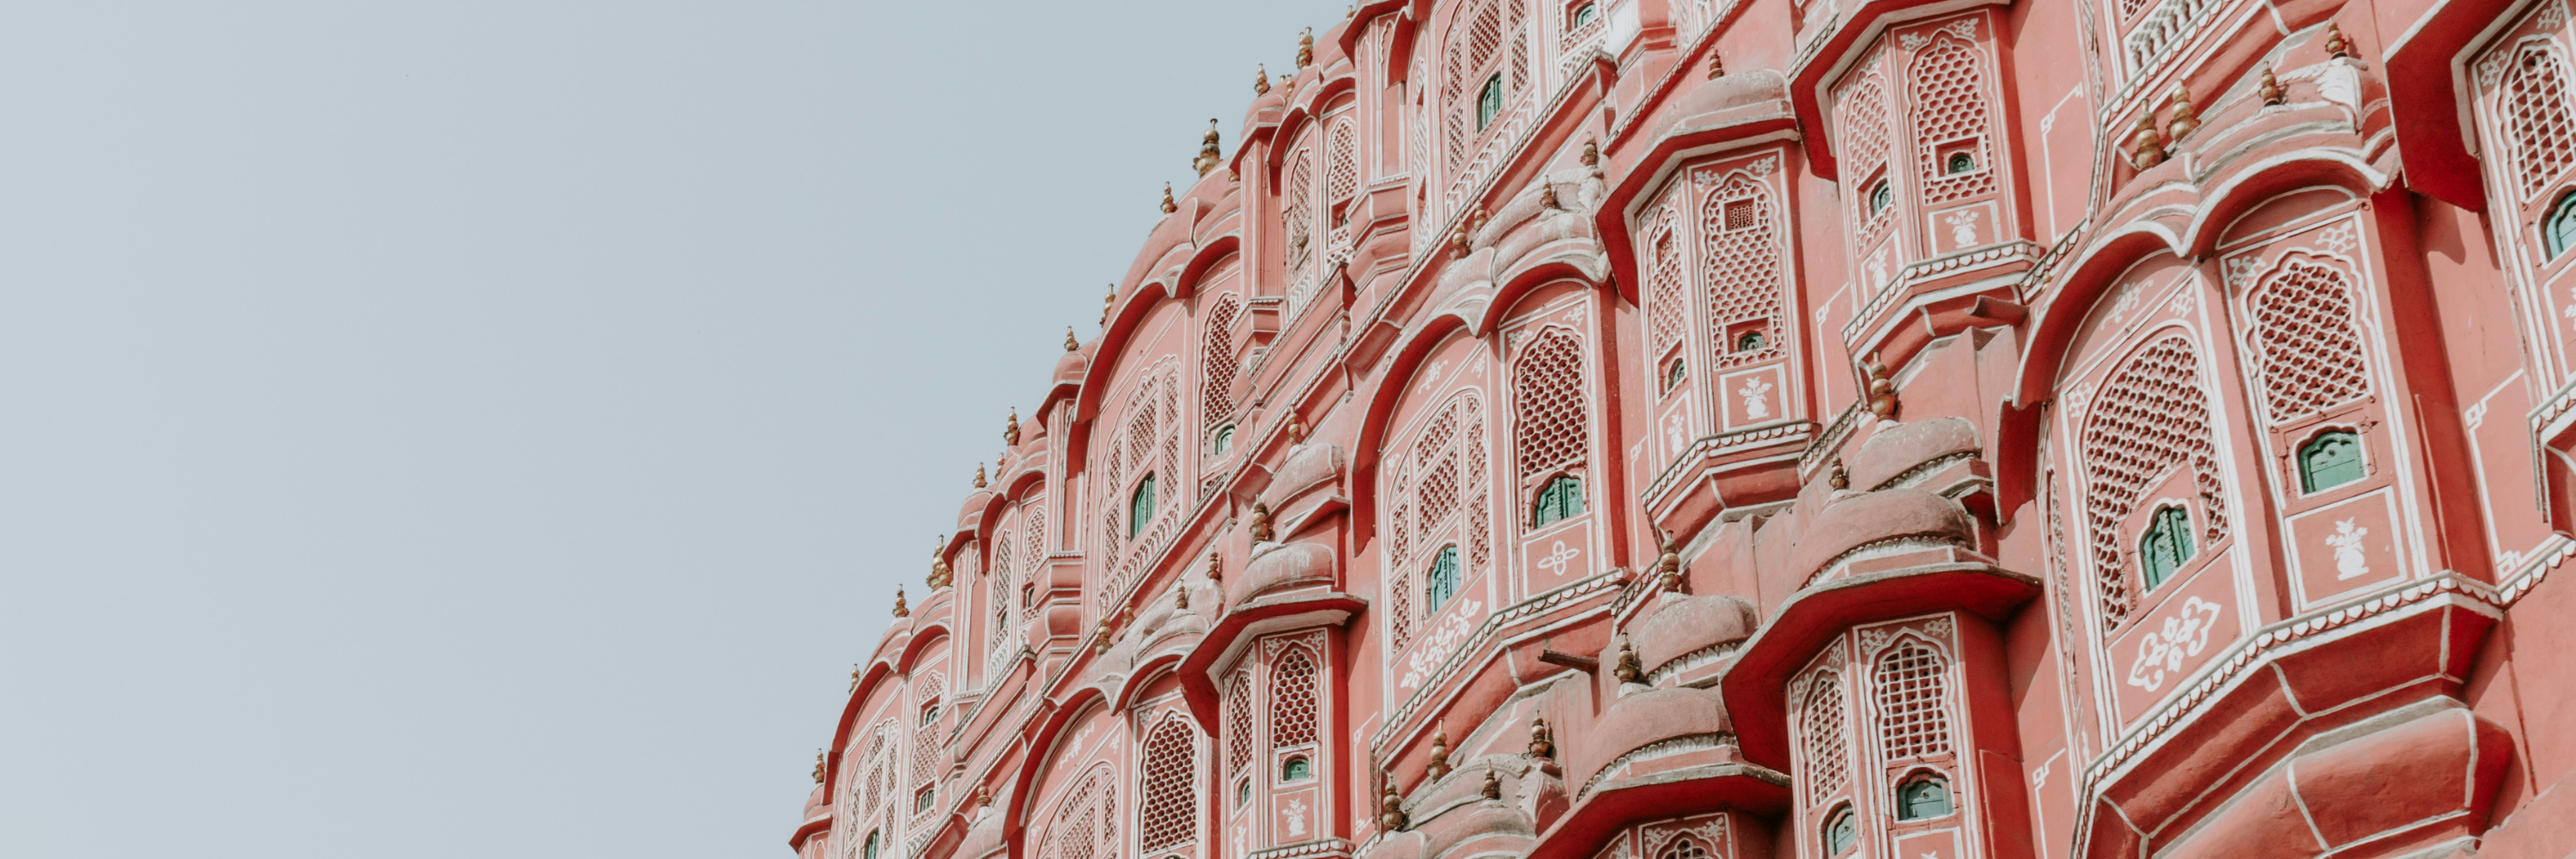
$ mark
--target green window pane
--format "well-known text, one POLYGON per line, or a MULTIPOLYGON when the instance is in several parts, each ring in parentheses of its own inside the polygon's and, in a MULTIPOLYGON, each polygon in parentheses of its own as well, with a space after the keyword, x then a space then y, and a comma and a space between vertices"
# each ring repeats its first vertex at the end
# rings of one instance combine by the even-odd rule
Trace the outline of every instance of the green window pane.
POLYGON ((2159 508, 2151 518, 2146 532, 2141 540, 2140 551, 2145 587, 2152 589, 2164 583, 2194 555, 2196 549, 2191 533, 2190 514, 2178 505, 2159 508))
POLYGON ((1858 838, 1855 816, 1848 807, 1838 810, 1829 816, 1823 828, 1822 834, 1828 856, 1837 856, 1849 851, 1858 838))
POLYGON ((1892 192, 1887 182, 1883 180, 1874 185, 1869 192, 1868 201, 1868 211, 1870 216, 1874 217, 1886 211, 1892 204, 1892 192))
POLYGON ((1130 511, 1127 536, 1132 540, 1155 513, 1155 476, 1149 473, 1141 480, 1131 496, 1130 511))
POLYGON ((1501 74, 1497 73, 1484 84, 1479 97, 1477 130, 1482 131, 1498 116, 1502 106, 1503 91, 1501 74))
POLYGON ((1531 518, 1531 528, 1542 527, 1583 513, 1585 509, 1581 481, 1573 476, 1561 476, 1549 482, 1539 493, 1531 518))
POLYGON ((1444 546, 1432 564, 1426 579, 1425 613, 1434 612, 1454 596, 1460 586, 1460 577, 1457 546, 1444 546))
POLYGON ((1294 781, 1308 778, 1311 774, 1311 762, 1303 756, 1290 757, 1284 764, 1281 777, 1283 781, 1294 781))
POLYGON ((2297 456, 2303 491, 2312 493, 2359 480, 2365 475, 2358 438, 2354 433, 2336 431, 2324 433, 2302 446, 2297 456))
POLYGON ((1911 780, 1900 786, 1897 797, 1898 819, 1903 820, 1920 820, 1948 815, 1953 809, 1951 796, 1944 781, 1936 777, 1923 777, 1911 780))
POLYGON ((2572 245, 2576 245, 2576 189, 2562 194, 2542 220, 2544 244, 2548 258, 2554 259, 2572 245))
POLYGON ((866 838, 862 855, 864 859, 877 859, 881 841, 880 832, 871 831, 866 838))
POLYGON ((1570 29, 1578 29, 1588 24, 1597 17, 1597 4, 1588 3, 1576 9, 1570 29))

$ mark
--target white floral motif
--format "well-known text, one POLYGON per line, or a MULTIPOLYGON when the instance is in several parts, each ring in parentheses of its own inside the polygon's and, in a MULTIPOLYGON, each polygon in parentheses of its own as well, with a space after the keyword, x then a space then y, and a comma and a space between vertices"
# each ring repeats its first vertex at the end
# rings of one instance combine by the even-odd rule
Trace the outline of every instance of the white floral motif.
POLYGON ((1553 545, 1549 554, 1536 561, 1536 566, 1548 569, 1552 575, 1561 576, 1565 574, 1567 565, 1578 556, 1577 552, 1567 547, 1563 540, 1556 540, 1553 545))
POLYGON ((2330 252, 2338 254, 2346 253, 2356 242, 2355 226, 2349 221, 2324 231, 2320 235, 2319 246, 2330 252))
POLYGON ((2228 259, 2225 265, 2225 279, 2230 286, 2241 286, 2262 263, 2254 254, 2228 259))
POLYGON ((1758 420, 1768 418, 1770 413, 1766 395, 1775 387, 1766 380, 1757 377, 1747 379, 1745 385, 1736 392, 1742 397, 1744 413, 1748 420, 1758 420))
POLYGON ((2161 629, 2142 635, 2136 660, 2127 674, 2127 683, 2153 692, 2159 689, 2170 672, 2179 672, 2186 657, 2199 655, 2204 649, 2221 612, 2220 606, 2195 596, 2189 598, 2175 617, 2166 618, 2161 629))
POLYGON ((2370 530, 2365 527, 2356 527, 2355 520, 2347 518, 2336 522, 2336 532, 2324 538, 2324 543, 2333 550, 2338 572, 2337 580, 2347 580, 2367 575, 2370 571, 2361 548, 2361 542, 2370 530))
POLYGON ((1679 452, 1685 443, 1687 434, 1685 413, 1677 411, 1668 416, 1665 427, 1665 432, 1668 450, 1679 452))
POLYGON ((1456 613, 1449 615, 1436 630, 1426 633, 1406 660, 1407 672, 1398 684, 1400 688, 1411 689, 1419 687, 1425 676, 1447 659, 1455 648, 1466 638, 1476 622, 1482 617, 1482 604, 1473 599, 1460 599, 1456 613))
POLYGON ((1973 211, 1961 211, 1944 217, 1944 221, 1950 228, 1954 247, 1961 248, 1971 247, 1977 244, 1977 224, 1980 213, 1973 211))
POLYGON ((2172 300, 2167 305, 2168 310, 2176 316, 2188 316, 2191 312, 2194 305, 2194 296, 2188 288, 2178 292, 2172 300))
POLYGON ((1307 832, 1307 807, 1302 798, 1291 798, 1283 811, 1283 823, 1289 836, 1302 838, 1307 832))

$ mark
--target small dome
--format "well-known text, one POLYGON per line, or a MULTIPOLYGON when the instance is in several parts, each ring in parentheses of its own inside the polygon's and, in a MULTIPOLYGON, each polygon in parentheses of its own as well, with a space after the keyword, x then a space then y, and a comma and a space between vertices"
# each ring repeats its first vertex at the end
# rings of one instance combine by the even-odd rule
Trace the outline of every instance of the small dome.
POLYGON ((1975 425, 1963 418, 1947 417, 1884 426, 1845 458, 1852 489, 1873 489, 1924 463, 1954 454, 1981 452, 1975 425))
POLYGON ((1821 568, 1860 546, 1890 538, 1917 537, 1948 540, 1964 544, 1973 541, 1973 524, 1965 509, 1949 499, 1918 489, 1902 488, 1853 495, 1830 504, 1806 524, 1797 547, 1793 567, 1802 582, 1813 577, 1821 568))

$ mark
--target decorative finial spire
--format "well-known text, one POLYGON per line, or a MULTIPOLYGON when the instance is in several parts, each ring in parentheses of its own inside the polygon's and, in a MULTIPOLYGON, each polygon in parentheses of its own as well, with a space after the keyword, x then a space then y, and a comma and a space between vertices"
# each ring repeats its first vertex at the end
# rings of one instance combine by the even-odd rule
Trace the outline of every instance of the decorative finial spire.
POLYGON ((1267 95, 1271 89, 1270 78, 1266 71, 1266 65, 1257 65, 1256 77, 1253 87, 1257 97, 1267 95))
POLYGON ((854 690, 859 684, 863 676, 864 668, 862 664, 854 663, 849 679, 849 689, 854 690))
POLYGON ((1168 214, 1176 212, 1178 208, 1173 196, 1171 185, 1167 182, 1163 190, 1162 197, 1159 207, 1163 213, 1168 214))
POLYGON ((1302 444, 1306 435, 1306 429, 1301 421, 1292 420, 1287 428, 1287 432, 1292 445, 1302 444))
POLYGON ((1499 800, 1501 796, 1501 787, 1497 771, 1488 766, 1485 772, 1481 789, 1481 793, 1484 798, 1490 800, 1499 800))
POLYGON ((893 607, 893 616, 900 618, 909 616, 909 611, 904 591, 900 585, 898 589, 893 607))
POLYGON ((1714 80, 1724 76, 1725 72, 1722 60, 1722 55, 1712 46, 1709 57, 1708 79, 1714 80))
POLYGON ((1271 512, 1266 503, 1256 502, 1248 527, 1253 544, 1272 542, 1274 535, 1272 531, 1271 512))
POLYGON ((1403 829, 1407 821, 1401 806, 1402 799, 1393 769, 1390 767, 1384 774, 1383 791, 1380 802, 1379 824, 1382 830, 1392 832, 1403 829))
POLYGON ((2165 160, 2166 152, 2154 124, 2154 111, 2148 110, 2142 112, 2133 132, 2131 147, 2131 163, 2134 168, 2143 171, 2157 166, 2165 160))
POLYGON ((943 557, 935 555, 933 564, 927 578, 927 583, 934 591, 948 586, 952 580, 953 572, 943 557))
POLYGON ((2337 23, 2329 20, 2327 28, 2324 45, 2324 49, 2330 57, 2339 58, 2349 57, 2349 44, 2341 32, 2337 23))
MULTIPOLYGON (((1871 360, 1865 366, 1868 382, 1867 392, 1870 411, 1881 420, 1892 420, 1898 406, 1894 385, 1884 364, 1876 360, 1871 360)), ((2156 151, 2158 160, 2163 156, 2160 146, 2156 151)), ((2152 136, 2153 131, 2151 126, 2143 130, 2152 136)))
POLYGON ((2187 84, 2178 81, 2170 97, 2172 102, 2172 114, 2167 126, 2168 134, 2172 140, 2179 141, 2188 135, 2199 126, 2187 84))
POLYGON ((1540 188, 1540 203, 1543 208, 1551 210, 1561 209, 1561 206, 1554 185, 1554 181, 1546 180, 1543 176, 1540 188))
POLYGON ((1010 410, 1003 434, 1005 442, 1012 446, 1017 446, 1021 440, 1021 430, 1015 407, 1010 410))
POLYGON ((1220 133, 1218 129, 1218 119, 1211 118, 1208 129, 1203 136, 1199 154, 1193 163, 1198 175, 1205 176, 1223 161, 1220 133))
POLYGON ((1296 67, 1301 70, 1313 63, 1313 48, 1314 42, 1311 26, 1303 30, 1299 39, 1296 57, 1296 67))
POLYGON ((2258 81, 2257 94, 2265 106, 2277 106, 2283 104, 2285 94, 2276 77, 2270 63, 2265 63, 2258 68, 2258 81))
POLYGON ((1472 233, 1467 222, 1462 221, 1457 227, 1451 236, 1452 258, 1461 258, 1470 253, 1472 245, 1472 233))
POLYGON ((987 484, 987 477, 984 465, 979 461, 976 466, 976 470, 973 479, 973 486, 976 488, 984 488, 987 484))
POLYGON ((1614 669, 1614 674, 1621 683, 1638 683, 1643 676, 1643 671, 1628 639, 1622 638, 1619 653, 1614 669))
POLYGON ((1587 139, 1579 158, 1579 163, 1587 167, 1597 166, 1599 161, 1599 150, 1597 141, 1587 139))
POLYGON ((825 780, 825 751, 818 749, 811 774, 814 782, 819 784, 825 780))
POLYGON ((991 805, 993 798, 991 784, 979 784, 976 796, 976 804, 980 807, 987 807, 991 805))
POLYGON ((1543 716, 1534 716, 1531 725, 1531 735, 1528 752, 1533 758, 1552 759, 1554 749, 1551 734, 1543 716))
POLYGON ((1680 571, 1681 563, 1677 548, 1668 534, 1661 543, 1661 552, 1656 563, 1656 568, 1662 588, 1666 593, 1680 593, 1682 579, 1680 571))
POLYGON ((1221 580, 1221 555, 1214 551, 1209 551, 1206 574, 1208 579, 1212 582, 1217 582, 1221 580))
POLYGON ((1836 490, 1844 490, 1849 488, 1849 475, 1848 470, 1841 458, 1837 457, 1830 464, 1827 476, 1829 488, 1836 490))
POLYGON ((1448 763, 1449 752, 1447 739, 1445 733, 1445 720, 1435 724, 1435 733, 1429 753, 1430 761, 1426 771, 1427 777, 1435 781, 1446 775, 1450 770, 1448 763))
POLYGON ((1073 352, 1079 350, 1079 342, 1072 327, 1068 326, 1064 342, 1064 349, 1068 352, 1073 352))
POLYGON ((1174 589, 1176 609, 1185 611, 1189 609, 1188 587, 1185 582, 1176 582, 1174 589))
POLYGON ((1113 282, 1108 285, 1108 291, 1105 297, 1100 324, 1105 329, 1106 325, 1115 306, 1117 297, 1117 284, 1113 282))

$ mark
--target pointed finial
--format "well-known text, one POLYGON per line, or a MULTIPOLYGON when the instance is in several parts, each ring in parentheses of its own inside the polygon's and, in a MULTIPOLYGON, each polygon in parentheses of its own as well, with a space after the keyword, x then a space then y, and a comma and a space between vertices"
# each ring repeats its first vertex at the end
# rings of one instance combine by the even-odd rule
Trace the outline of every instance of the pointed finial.
MULTIPOLYGON (((1894 385, 1884 364, 1872 359, 1864 365, 1868 383, 1867 393, 1870 411, 1881 420, 1892 420, 1898 406, 1894 385)), ((2157 161, 2162 160, 2162 149, 2158 146, 2155 150, 2157 161)), ((2145 134, 2152 135, 2155 129, 2150 126, 2143 128, 2145 134)))
POLYGON ((818 749, 811 775, 815 783, 820 784, 825 780, 825 751, 818 749))
POLYGON ((1187 611, 1190 606, 1188 592, 1188 587, 1185 582, 1176 582, 1174 590, 1175 594, 1175 609, 1187 611))
POLYGON ((1303 444, 1306 434, 1306 429, 1301 421, 1292 420, 1287 428, 1291 445, 1303 444))
POLYGON ((1271 512, 1266 503, 1256 502, 1248 527, 1252 542, 1256 544, 1272 542, 1274 536, 1271 523, 1271 512))
POLYGON ((1661 550, 1656 566, 1662 588, 1665 592, 1680 593, 1682 578, 1680 572, 1681 564, 1677 549, 1668 534, 1661 543, 1661 550))
POLYGON ((1012 446, 1017 446, 1021 439, 1021 432, 1019 420, 1014 406, 1010 411, 1003 434, 1005 442, 1012 446))
POLYGON ((1501 787, 1497 771, 1488 767, 1485 772, 1481 789, 1481 793, 1484 798, 1490 800, 1499 800, 1501 796, 1501 787))
POLYGON ((1456 228, 1451 237, 1452 254, 1453 258, 1463 257, 1470 253, 1472 245, 1472 233, 1468 223, 1462 221, 1456 228))
POLYGON ((1216 551, 1211 551, 1208 555, 1208 560, 1206 574, 1211 583, 1221 581, 1221 557, 1216 551))
POLYGON ((952 571, 944 558, 935 558, 926 582, 934 591, 948 586, 952 578, 952 571))
POLYGON ((1448 763, 1449 752, 1444 721, 1435 724, 1435 733, 1429 753, 1430 761, 1426 771, 1426 777, 1435 781, 1446 775, 1450 770, 1448 763))
POLYGON ((993 798, 991 784, 979 784, 975 800, 977 805, 987 807, 991 805, 993 798))
POLYGON ((1220 133, 1218 129, 1218 119, 1211 118, 1208 129, 1203 136, 1200 151, 1193 163, 1198 175, 1205 176, 1223 161, 1220 133))
POLYGON ((1834 490, 1844 490, 1849 488, 1849 475, 1848 470, 1841 458, 1837 457, 1830 464, 1827 476, 1828 487, 1834 490))
POLYGON ((1064 342, 1064 349, 1068 352, 1073 352, 1079 350, 1079 342, 1072 327, 1068 326, 1064 342))
POLYGON ((1644 673, 1628 639, 1622 638, 1619 653, 1614 669, 1614 674, 1621 683, 1639 683, 1644 673))
POLYGON ((1579 158, 1579 163, 1587 167, 1597 166, 1599 161, 1599 149, 1596 141, 1587 139, 1579 158))
POLYGON ((1266 71, 1266 65, 1257 65, 1256 78, 1253 87, 1257 97, 1267 95, 1271 89, 1270 78, 1266 71))
POLYGON ((1163 213, 1170 214, 1177 211, 1177 205, 1173 197, 1171 185, 1167 182, 1163 190, 1162 197, 1159 207, 1163 213))
POLYGON ((1108 291, 1105 297, 1100 324, 1104 329, 1115 306, 1117 297, 1117 284, 1113 282, 1108 285, 1108 291))
POLYGON ((862 679, 864 668, 862 664, 854 663, 849 679, 849 689, 854 690, 862 679))
POLYGON ((893 616, 900 618, 908 616, 909 612, 904 591, 899 585, 893 607, 893 616))
POLYGON ((1384 773, 1383 791, 1380 802, 1379 824, 1382 830, 1392 832, 1403 829, 1407 821, 1401 807, 1402 798, 1392 767, 1384 773))
POLYGON ((1721 55, 1712 47, 1710 55, 1707 78, 1713 80, 1723 77, 1725 73, 1721 55))
POLYGON ((2336 22, 2329 20, 2324 45, 2324 49, 2330 57, 2339 58, 2349 57, 2349 45, 2336 22))
POLYGON ((973 478, 973 486, 976 488, 984 488, 987 484, 987 478, 985 468, 981 462, 977 463, 975 474, 973 478))
POLYGON ((1554 182, 1543 179, 1541 185, 1540 203, 1543 208, 1551 210, 1556 210, 1561 208, 1559 200, 1554 186, 1554 182))
POLYGON ((1301 70, 1313 63, 1313 47, 1314 43, 1311 26, 1303 30, 1299 39, 1296 57, 1296 67, 1301 70))
POLYGON ((1295 94, 1295 81, 1293 75, 1281 75, 1279 81, 1284 101, 1293 101, 1295 94))
POLYGON ((2170 97, 2172 102, 2172 114, 2167 127, 2168 134, 2172 140, 2178 141, 2189 135, 2199 125, 2188 88, 2186 83, 2178 82, 2170 97))
POLYGON ((2276 77, 2270 63, 2259 66, 2257 94, 2265 106, 2277 106, 2283 104, 2285 94, 2276 77))
POLYGON ((1554 748, 1550 731, 1542 715, 1533 716, 1531 727, 1531 737, 1528 752, 1533 758, 1552 759, 1554 748))

